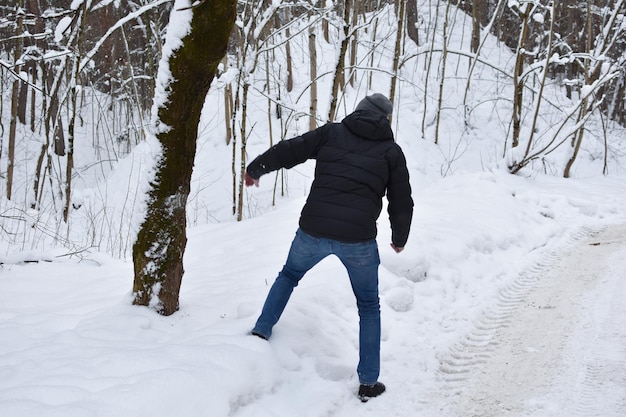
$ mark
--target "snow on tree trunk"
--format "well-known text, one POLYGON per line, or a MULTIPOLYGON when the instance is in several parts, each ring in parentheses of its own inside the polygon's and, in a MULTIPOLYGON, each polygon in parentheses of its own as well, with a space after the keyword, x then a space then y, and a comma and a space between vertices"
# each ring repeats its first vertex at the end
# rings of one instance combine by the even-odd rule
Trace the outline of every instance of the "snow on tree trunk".
POLYGON ((192 13, 187 32, 178 39, 168 36, 168 42, 176 43, 168 57, 165 52, 160 65, 160 76, 169 72, 166 82, 159 87, 164 97, 155 98, 155 118, 156 136, 162 147, 162 156, 157 165, 152 187, 148 194, 147 212, 133 248, 134 274, 134 304, 154 307, 162 315, 172 315, 178 308, 179 293, 183 274, 183 257, 186 245, 186 206, 196 148, 198 125, 205 98, 220 62, 225 54, 228 41, 235 19, 236 0, 204 0, 194 3, 193 8, 189 8, 189 1, 177 1, 172 12, 169 31, 181 31, 177 13, 192 13))

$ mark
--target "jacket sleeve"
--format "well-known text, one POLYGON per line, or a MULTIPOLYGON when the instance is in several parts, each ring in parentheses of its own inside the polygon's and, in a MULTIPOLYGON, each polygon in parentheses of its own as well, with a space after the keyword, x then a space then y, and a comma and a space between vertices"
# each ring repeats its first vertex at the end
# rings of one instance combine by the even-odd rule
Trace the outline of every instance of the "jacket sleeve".
POLYGON ((294 138, 280 142, 253 160, 247 167, 247 172, 252 178, 257 179, 263 175, 282 168, 290 168, 304 162, 309 159, 315 158, 320 147, 324 139, 326 126, 323 126, 319 128, 294 138))
POLYGON ((396 145, 394 154, 390 161, 390 172, 389 181, 387 187, 388 211, 392 233, 392 243, 398 247, 404 247, 408 239, 412 218, 414 204, 411 195, 411 187, 409 181, 409 175, 405 157, 400 147, 396 145))

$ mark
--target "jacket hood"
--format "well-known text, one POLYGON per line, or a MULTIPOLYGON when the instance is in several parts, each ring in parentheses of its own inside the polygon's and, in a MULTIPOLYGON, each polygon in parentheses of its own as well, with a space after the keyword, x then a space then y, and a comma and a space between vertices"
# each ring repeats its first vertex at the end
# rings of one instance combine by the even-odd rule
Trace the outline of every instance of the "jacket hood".
POLYGON ((392 114, 393 108, 393 104, 388 98, 383 95, 379 93, 375 93, 366 97, 360 101, 355 110, 366 110, 381 114, 386 117, 392 114))
POLYGON ((351 132, 360 137, 370 140, 394 140, 392 129, 387 118, 379 113, 365 110, 357 110, 350 114, 343 119, 342 122, 351 132))

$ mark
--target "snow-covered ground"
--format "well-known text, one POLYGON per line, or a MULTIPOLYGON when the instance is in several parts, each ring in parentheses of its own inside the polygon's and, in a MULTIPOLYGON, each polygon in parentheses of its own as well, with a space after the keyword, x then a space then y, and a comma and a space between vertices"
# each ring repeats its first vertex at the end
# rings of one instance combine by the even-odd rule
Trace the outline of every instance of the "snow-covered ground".
MULTIPOLYGON (((390 233, 385 211, 379 220, 380 288, 383 327, 381 380, 389 387, 385 394, 364 404, 357 399, 358 315, 348 279, 340 261, 330 257, 315 267, 297 288, 269 343, 249 335, 269 288, 286 257, 311 180, 311 162, 288 171, 286 196, 271 202, 275 176, 262 177, 260 188, 246 189, 244 222, 232 221, 232 149, 224 143, 222 80, 217 79, 207 99, 205 120, 201 121, 188 213, 190 226, 179 312, 165 318, 146 308, 132 306, 133 264, 87 248, 128 256, 135 233, 154 153, 147 141, 107 168, 93 163, 91 141, 76 140, 81 175, 75 178, 69 230, 49 228, 46 218, 54 219, 54 211, 18 212, 18 229, 1 230, 0 255, 0 417, 318 417, 393 416, 412 417, 556 417, 623 416, 626 408, 625 350, 626 192, 624 130, 595 116, 586 123, 585 138, 569 179, 560 178, 572 148, 565 146, 536 161, 515 177, 505 170, 515 155, 502 155, 509 145, 511 82, 489 66, 477 68, 472 80, 470 120, 464 119, 465 61, 451 54, 437 142, 435 146, 436 97, 432 94, 438 71, 431 71, 430 95, 426 94, 423 58, 418 54, 404 64, 402 81, 394 102, 394 132, 407 157, 416 206, 411 235, 405 251, 398 255, 389 247, 390 233), (67 234, 67 249, 57 248, 67 234), (610 177, 602 177, 605 162, 610 177)), ((278 132, 289 119, 287 138, 308 130, 307 110, 308 59, 294 57, 294 92, 280 100, 295 112, 274 123, 278 132)), ((267 101, 259 92, 266 76, 250 80, 258 89, 250 89, 248 157, 252 158, 268 147, 267 101)), ((537 140, 549 141, 572 103, 558 88, 551 89, 551 105, 542 108, 537 140)), ((514 63, 512 53, 490 38, 480 56, 507 69, 514 63)), ((25 161, 36 162, 27 145, 42 148, 36 138, 18 143, 23 196, 32 190, 25 161)), ((319 38, 319 73, 334 69, 335 48, 319 38)), ((362 84, 343 93, 340 106, 342 114, 349 113, 366 92, 362 84)), ((470 28, 462 29, 460 13, 456 31, 450 37, 451 46, 463 50, 470 28)), ((387 70, 374 74, 372 92, 389 92, 387 70)), ((0 198, 3 216, 11 217, 16 209, 0 198)), ((397 20, 389 13, 377 32, 394 26, 397 20)), ((308 30, 305 35, 292 50, 307 50, 308 30)), ((318 114, 325 114, 329 98, 320 96, 318 114)), ((320 80, 320 91, 329 92, 329 76, 320 80)), ((530 132, 532 112, 528 111, 522 127, 530 132)), ((88 136, 91 121, 86 117, 83 134, 88 136)))
MULTIPOLYGON (((415 192, 416 208, 411 237, 404 252, 396 255, 389 247, 389 227, 384 215, 379 221, 380 285, 383 328, 381 380, 387 384, 388 393, 363 405, 356 397, 356 379, 358 317, 347 277, 339 261, 330 257, 314 268, 297 288, 269 343, 248 335, 270 285, 285 258, 304 198, 294 198, 267 215, 241 222, 200 226, 190 229, 179 312, 169 318, 131 304, 132 264, 97 253, 58 257, 51 253, 18 253, 5 257, 0 272, 0 415, 4 417, 39 416, 160 416, 164 417, 325 416, 622 416, 626 399, 624 272, 626 268, 626 196, 623 178, 566 180, 540 176, 531 180, 497 171, 443 178, 415 192)), ((272 181, 261 182, 261 193, 272 181)))

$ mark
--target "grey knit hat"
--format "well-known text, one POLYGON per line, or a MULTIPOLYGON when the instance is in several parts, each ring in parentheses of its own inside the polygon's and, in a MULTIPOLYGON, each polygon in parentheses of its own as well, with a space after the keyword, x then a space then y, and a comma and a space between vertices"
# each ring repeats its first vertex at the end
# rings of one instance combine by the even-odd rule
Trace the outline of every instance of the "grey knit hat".
POLYGON ((383 95, 379 93, 374 93, 374 94, 367 96, 359 102, 355 110, 361 110, 370 111, 375 113, 380 114, 386 117, 391 114, 393 109, 393 105, 389 99, 383 95))

